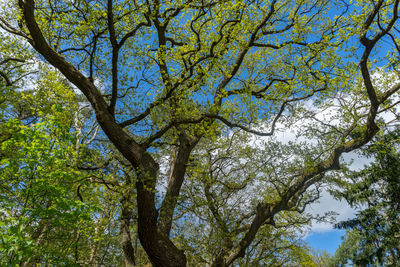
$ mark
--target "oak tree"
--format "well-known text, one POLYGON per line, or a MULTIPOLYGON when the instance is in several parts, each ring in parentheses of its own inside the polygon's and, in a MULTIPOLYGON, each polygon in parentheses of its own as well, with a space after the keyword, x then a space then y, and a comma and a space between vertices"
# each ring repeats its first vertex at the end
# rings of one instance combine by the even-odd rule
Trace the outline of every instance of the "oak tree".
MULTIPOLYGON (((398 38, 398 1, 322 1, 318 0, 225 1, 126 1, 122 0, 92 1, 74 1, 19 0, 11 3, 0 19, 0 26, 8 32, 22 37, 50 64, 60 71, 68 81, 83 93, 92 106, 98 122, 105 134, 134 170, 137 212, 137 230, 140 242, 154 266, 187 266, 185 251, 175 242, 175 234, 171 232, 182 187, 191 174, 187 171, 192 159, 200 163, 201 159, 193 157, 200 143, 206 142, 211 144, 220 137, 222 128, 238 129, 256 136, 271 137, 283 129, 290 129, 298 119, 310 118, 313 123, 303 126, 299 134, 315 140, 316 144, 307 154, 293 155, 290 166, 282 167, 283 172, 272 177, 279 186, 268 196, 262 190, 256 204, 248 207, 245 230, 228 246, 221 248, 210 264, 214 266, 227 266, 245 255, 265 225, 274 226, 274 218, 285 212, 301 211, 301 207, 307 205, 306 190, 324 180, 325 173, 340 168, 340 156, 361 147, 370 141, 379 130, 377 118, 390 99, 400 88, 400 84, 378 89, 371 80, 371 70, 377 66, 397 70, 399 53, 398 38), (157 152, 172 147, 165 193, 159 192, 160 167, 157 152), (323 108, 327 105, 338 105, 347 116, 339 122, 319 118, 313 107, 323 108), (337 96, 355 91, 353 84, 357 84, 355 92, 364 99, 363 106, 348 105, 337 96), (378 49, 382 44, 389 53, 384 54, 378 49)), ((218 207, 208 206, 218 224, 218 207)))

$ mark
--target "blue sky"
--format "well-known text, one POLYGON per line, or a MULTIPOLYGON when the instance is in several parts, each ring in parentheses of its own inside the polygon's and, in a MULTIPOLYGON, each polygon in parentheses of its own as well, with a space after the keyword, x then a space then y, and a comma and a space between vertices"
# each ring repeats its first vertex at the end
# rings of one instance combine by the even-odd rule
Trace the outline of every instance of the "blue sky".
MULTIPOLYGON (((342 242, 341 237, 345 235, 345 230, 334 229, 333 223, 314 222, 310 231, 305 240, 311 247, 317 250, 324 250, 333 255, 342 242)), ((317 202, 312 204, 306 211, 314 215, 322 215, 326 212, 333 211, 337 213, 336 222, 347 220, 355 217, 356 210, 352 208, 344 201, 339 201, 333 198, 328 192, 324 191, 321 195, 321 197, 317 202)), ((354 152, 350 153, 344 154, 343 161, 347 162, 352 161, 352 163, 349 167, 353 170, 361 170, 372 161, 372 159, 363 157, 354 152)))
MULTIPOLYGON (((324 250, 330 253, 330 254, 334 254, 336 250, 342 241, 341 238, 344 235, 345 231, 343 230, 334 229, 333 224, 335 223, 323 222, 313 222, 311 230, 306 237, 305 240, 310 246, 316 250, 324 250)), ((314 215, 322 215, 326 212, 333 211, 337 213, 336 222, 343 221, 354 217, 356 211, 349 206, 345 201, 339 201, 330 196, 328 192, 324 191, 321 195, 321 197, 318 202, 311 205, 306 211, 314 215)))
POLYGON ((317 250, 324 250, 328 252, 332 255, 336 250, 342 241, 341 237, 344 235, 345 231, 343 230, 329 230, 331 231, 323 232, 312 232, 306 237, 305 241, 313 248, 317 250))

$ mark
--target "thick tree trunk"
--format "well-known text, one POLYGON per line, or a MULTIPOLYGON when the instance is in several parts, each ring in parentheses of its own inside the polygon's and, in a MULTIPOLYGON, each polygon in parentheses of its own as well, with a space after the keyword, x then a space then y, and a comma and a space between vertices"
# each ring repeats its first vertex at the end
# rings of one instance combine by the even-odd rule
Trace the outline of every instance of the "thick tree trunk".
POLYGON ((156 266, 186 266, 186 258, 183 252, 174 245, 171 240, 159 231, 157 225, 157 220, 158 214, 155 204, 155 185, 157 177, 158 165, 148 152, 123 130, 121 126, 117 123, 104 98, 94 83, 68 62, 47 43, 35 18, 34 11, 34 0, 20 0, 19 4, 22 10, 26 26, 31 36, 30 43, 48 62, 56 68, 85 95, 95 111, 97 120, 99 124, 109 139, 126 159, 130 162, 137 172, 138 179, 136 184, 137 190, 138 226, 138 232, 140 240, 152 263, 156 266))
POLYGON ((154 193, 153 189, 148 187, 143 181, 146 181, 146 177, 138 180, 136 187, 138 192, 137 202, 138 208, 138 232, 140 241, 154 267, 181 267, 186 266, 186 257, 183 251, 178 249, 167 236, 160 232, 157 226, 157 221, 158 213, 155 208, 154 197, 154 193))

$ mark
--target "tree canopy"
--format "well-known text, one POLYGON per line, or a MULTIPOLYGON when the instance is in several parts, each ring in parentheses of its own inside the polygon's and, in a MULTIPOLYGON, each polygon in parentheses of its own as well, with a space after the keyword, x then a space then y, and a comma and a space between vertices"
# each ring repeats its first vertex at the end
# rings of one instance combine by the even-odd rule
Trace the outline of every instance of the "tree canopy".
MULTIPOLYGON (((35 124, 7 119, 7 130, 14 129, 13 138, 3 142, 1 154, 14 150, 23 152, 7 157, 2 172, 16 165, 9 173, 12 177, 32 165, 45 184, 34 192, 50 198, 43 187, 61 179, 73 179, 70 193, 56 186, 52 192, 63 196, 62 205, 70 210, 65 216, 78 209, 82 217, 74 216, 74 222, 85 228, 85 209, 95 209, 102 202, 109 203, 105 212, 87 211, 99 222, 89 236, 98 236, 102 219, 115 220, 110 209, 117 201, 120 211, 119 227, 120 242, 127 266, 135 266, 137 258, 133 240, 136 236, 153 266, 182 266, 191 265, 226 266, 254 261, 273 265, 274 258, 284 257, 288 248, 293 252, 287 264, 306 264, 301 250, 295 237, 296 227, 308 223, 311 216, 303 213, 307 205, 316 200, 327 173, 340 169, 343 154, 367 145, 384 125, 381 114, 396 108, 396 95, 400 88, 399 82, 377 83, 372 73, 397 73, 399 60, 398 0, 358 1, 291 0, 249 1, 143 1, 19 0, 4 3, 0 19, 0 26, 11 39, 1 46, 2 87, 13 91, 12 84, 27 71, 14 63, 27 63, 24 53, 50 66, 61 87, 67 87, 75 99, 50 104, 49 109, 60 118, 54 119, 49 115, 35 124), (90 111, 76 112, 68 109, 70 102, 75 102, 73 109, 79 111, 88 103, 102 132, 98 134, 96 125, 87 126, 82 118, 90 118, 90 111), (281 134, 293 130, 297 141, 279 140, 281 134), (66 113, 73 114, 83 123, 73 123, 66 113), (22 140, 31 140, 31 146, 21 146, 22 140), (12 46, 14 38, 24 45, 12 46), (53 165, 47 170, 48 159, 53 165), (282 233, 280 228, 291 229, 282 233)), ((44 81, 42 90, 32 92, 33 103, 50 98, 52 84, 44 81)), ((49 225, 56 220, 68 224, 68 218, 44 215, 32 225, 49 225)), ((41 206, 47 213, 56 202, 43 202, 41 206)), ((24 187, 8 184, 11 190, 22 190, 20 194, 27 194, 24 187)), ((108 231, 115 231, 117 225, 111 223, 108 231)), ((18 207, 17 212, 23 212, 26 207, 18 207)), ((81 232, 77 231, 75 238, 79 240, 81 232)))
POLYGON ((342 190, 335 193, 337 196, 345 199, 353 206, 366 206, 363 210, 359 211, 356 218, 346 221, 340 222, 337 227, 349 230, 343 243, 339 248, 332 261, 339 265, 344 265, 350 260, 355 264, 362 266, 369 266, 378 265, 389 266, 398 264, 400 249, 400 233, 399 222, 400 218, 399 189, 399 173, 400 169, 398 144, 399 132, 398 128, 382 136, 375 142, 363 150, 364 153, 375 158, 374 162, 369 166, 361 171, 349 174, 349 181, 340 181, 342 190))

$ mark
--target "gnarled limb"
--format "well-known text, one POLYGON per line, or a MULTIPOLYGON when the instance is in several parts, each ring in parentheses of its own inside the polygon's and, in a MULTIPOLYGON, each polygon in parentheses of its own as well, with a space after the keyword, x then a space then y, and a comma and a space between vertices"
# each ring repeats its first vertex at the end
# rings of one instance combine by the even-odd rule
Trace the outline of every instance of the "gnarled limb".
POLYGON ((48 44, 43 35, 36 21, 34 13, 34 0, 28 0, 24 1, 20 0, 19 5, 22 10, 25 22, 32 39, 30 43, 48 62, 61 71, 68 80, 76 86, 84 94, 91 104, 95 112, 97 120, 99 124, 110 140, 124 157, 136 168, 138 177, 136 185, 137 189, 138 221, 138 227, 139 237, 143 246, 152 262, 156 266, 186 266, 186 259, 184 253, 175 247, 176 246, 157 229, 157 221, 158 213, 155 206, 155 185, 158 169, 158 165, 152 157, 132 138, 118 125, 104 98, 94 84, 71 64, 69 63, 48 44))

